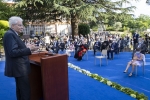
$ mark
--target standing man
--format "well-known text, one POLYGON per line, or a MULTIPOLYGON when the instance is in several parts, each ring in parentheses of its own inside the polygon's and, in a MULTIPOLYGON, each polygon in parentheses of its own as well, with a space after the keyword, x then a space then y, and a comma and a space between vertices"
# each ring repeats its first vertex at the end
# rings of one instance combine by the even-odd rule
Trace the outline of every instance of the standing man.
POLYGON ((10 18, 9 19, 9 25, 10 29, 5 33, 3 40, 5 53, 6 57, 5 68, 5 76, 12 77, 16 78, 15 79, 16 85, 16 90, 17 100, 30 100, 30 87, 29 80, 28 76, 30 72, 30 65, 28 55, 31 55, 31 51, 33 51, 37 50, 37 47, 33 46, 35 45, 29 44, 25 45, 23 41, 19 38, 19 34, 23 32, 23 23, 22 25, 23 20, 20 17, 14 16, 10 18))
POLYGON ((135 50, 135 46, 136 46, 138 42, 139 35, 136 31, 134 34, 133 32, 133 50, 135 50))
POLYGON ((113 60, 113 56, 114 48, 114 43, 113 45, 112 41, 110 41, 108 47, 107 53, 108 59, 113 60), (111 55, 109 55, 110 53, 111 55), (111 56, 111 58, 109 57, 111 56))

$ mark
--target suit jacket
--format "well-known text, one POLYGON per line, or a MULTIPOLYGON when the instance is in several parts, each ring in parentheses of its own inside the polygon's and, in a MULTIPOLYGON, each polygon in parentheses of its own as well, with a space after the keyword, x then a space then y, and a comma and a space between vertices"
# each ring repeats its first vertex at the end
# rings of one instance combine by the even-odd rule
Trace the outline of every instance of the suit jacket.
POLYGON ((100 47, 101 46, 101 42, 100 41, 96 41, 94 44, 95 47, 100 47))
MULTIPOLYGON (((145 54, 147 48, 145 44, 143 43, 142 43, 139 48, 141 49, 141 53, 144 54, 145 54)), ((135 46, 135 48, 138 48, 139 44, 138 42, 135 46)))
POLYGON ((118 48, 118 43, 113 43, 114 47, 114 50, 117 50, 118 48))
POLYGON ((109 43, 108 50, 110 50, 113 51, 115 48, 114 48, 114 44, 112 42, 111 45, 109 43), (112 50, 112 49, 114 49, 112 50))
POLYGON ((134 45, 136 43, 138 43, 139 34, 134 33, 133 36, 134 45))
POLYGON ((9 29, 5 34, 3 40, 4 47, 6 59, 5 66, 5 75, 9 77, 19 77, 24 76, 29 74, 30 70, 30 65, 28 55, 32 54, 31 53, 30 49, 26 47, 24 43, 16 33, 11 29, 9 29))
POLYGON ((94 45, 93 46, 94 51, 97 50, 101 50, 101 42, 99 41, 95 41, 94 45))

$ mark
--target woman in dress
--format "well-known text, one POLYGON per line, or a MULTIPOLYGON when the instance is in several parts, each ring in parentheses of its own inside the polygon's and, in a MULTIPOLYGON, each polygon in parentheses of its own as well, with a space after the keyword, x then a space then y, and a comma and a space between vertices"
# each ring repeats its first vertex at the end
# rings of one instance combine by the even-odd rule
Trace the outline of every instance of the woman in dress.
POLYGON ((133 76, 132 75, 134 71, 134 69, 137 65, 141 65, 143 62, 143 56, 141 52, 140 54, 140 48, 137 48, 133 58, 132 60, 128 62, 127 66, 124 72, 125 74, 127 72, 129 67, 132 66, 132 69, 129 75, 129 76, 133 76))

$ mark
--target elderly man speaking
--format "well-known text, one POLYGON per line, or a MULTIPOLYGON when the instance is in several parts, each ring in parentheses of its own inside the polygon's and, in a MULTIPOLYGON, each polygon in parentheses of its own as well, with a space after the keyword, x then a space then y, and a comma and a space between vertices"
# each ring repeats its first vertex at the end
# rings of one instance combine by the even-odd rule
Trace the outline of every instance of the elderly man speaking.
POLYGON ((19 38, 19 34, 23 32, 23 23, 22 25, 23 20, 20 17, 14 16, 10 18, 9 19, 9 25, 10 29, 4 34, 4 36, 3 40, 5 53, 6 57, 5 68, 5 76, 12 77, 14 77, 16 82, 16 88, 17 100, 30 100, 30 89, 29 80, 28 76, 30 72, 30 65, 28 55, 29 55, 33 52, 30 51, 34 51, 38 49, 38 48, 31 44, 29 44, 25 45, 23 41, 19 38))

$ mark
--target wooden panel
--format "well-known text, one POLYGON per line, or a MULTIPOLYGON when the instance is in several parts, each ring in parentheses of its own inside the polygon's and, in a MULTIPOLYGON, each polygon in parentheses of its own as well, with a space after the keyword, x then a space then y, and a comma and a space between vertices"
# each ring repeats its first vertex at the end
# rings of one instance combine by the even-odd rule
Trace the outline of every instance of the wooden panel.
POLYGON ((30 64, 31 68, 31 73, 29 75, 31 90, 31 100, 41 100, 39 99, 43 98, 43 94, 42 83, 41 71, 41 67, 37 65, 33 64, 30 64))
POLYGON ((44 100, 69 100, 68 77, 68 60, 67 55, 63 55, 55 54, 57 55, 49 54, 44 52, 42 53, 37 53, 33 54, 28 58, 30 58, 31 72, 30 76, 31 92, 31 100, 38 100, 42 98, 44 98, 44 100))
POLYGON ((69 100, 68 85, 68 68, 67 61, 68 63, 67 56, 68 55, 56 55, 58 56, 48 57, 50 58, 45 58, 41 59, 42 70, 43 86, 44 96, 44 100, 69 100))

